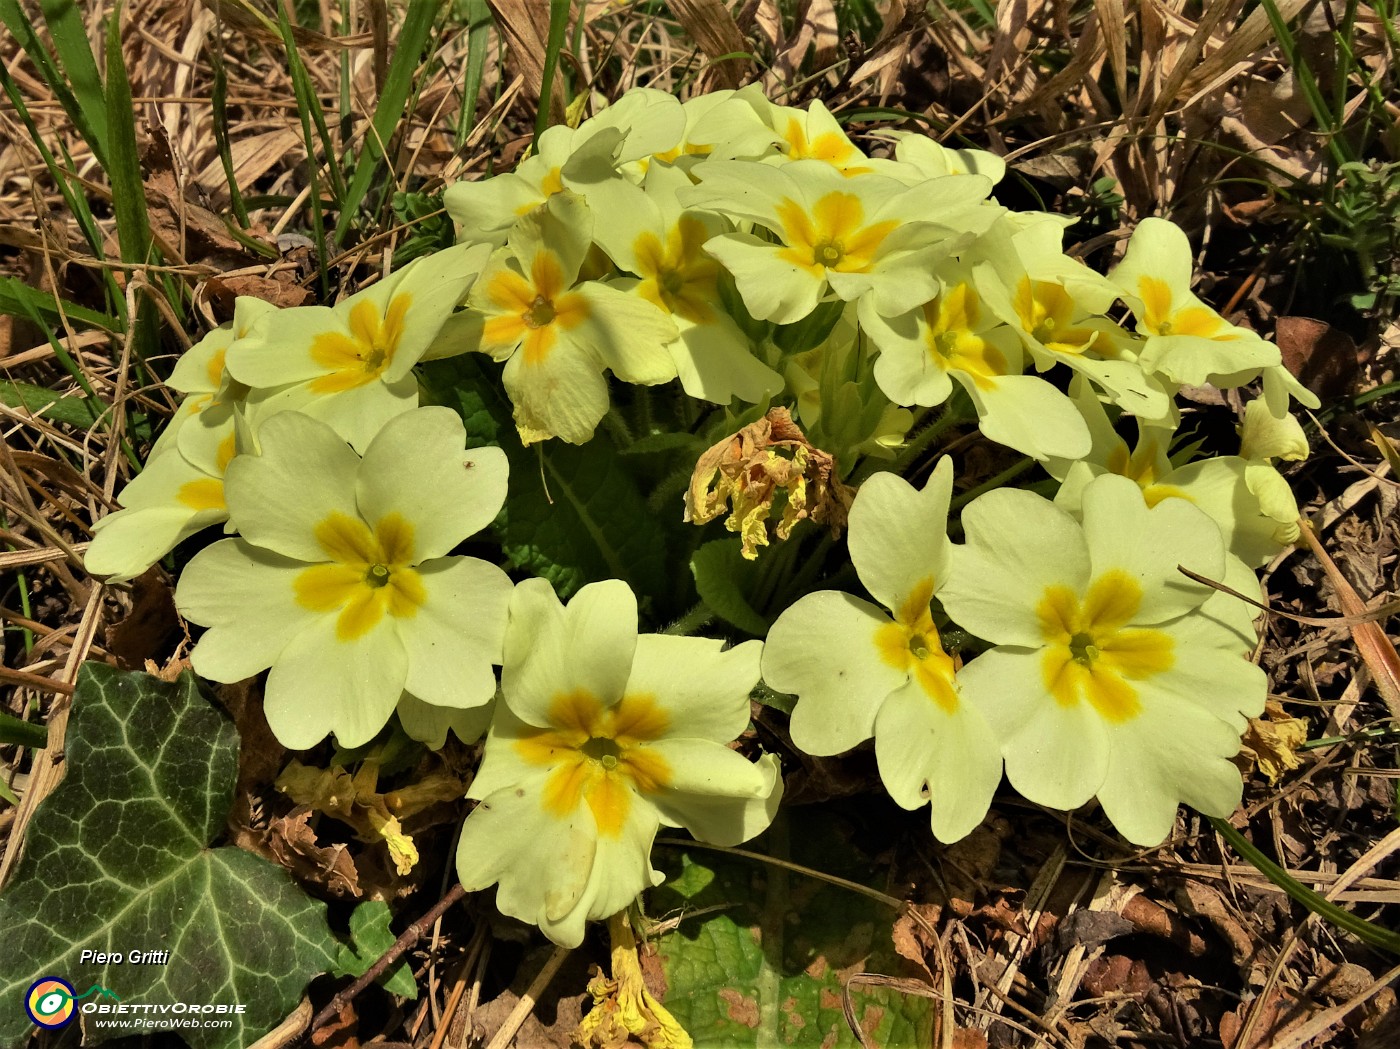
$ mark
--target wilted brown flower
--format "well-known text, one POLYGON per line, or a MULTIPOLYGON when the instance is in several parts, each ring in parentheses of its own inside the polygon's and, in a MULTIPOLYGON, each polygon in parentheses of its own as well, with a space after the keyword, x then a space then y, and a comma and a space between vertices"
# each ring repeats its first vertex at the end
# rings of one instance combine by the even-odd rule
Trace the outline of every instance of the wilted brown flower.
POLYGON ((772 408, 765 417, 716 443, 699 458, 686 495, 686 520, 702 525, 728 512, 725 527, 741 536, 743 557, 755 560, 760 546, 769 545, 769 522, 780 494, 783 498, 775 531, 779 540, 786 540, 797 521, 807 518, 826 525, 835 537, 845 525, 855 490, 839 480, 833 455, 812 445, 784 407, 772 408))

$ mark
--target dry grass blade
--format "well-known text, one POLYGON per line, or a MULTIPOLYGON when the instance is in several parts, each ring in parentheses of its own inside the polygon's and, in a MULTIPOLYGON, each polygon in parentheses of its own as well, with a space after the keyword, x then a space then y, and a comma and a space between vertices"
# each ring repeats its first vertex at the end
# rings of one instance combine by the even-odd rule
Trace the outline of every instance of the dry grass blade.
POLYGON ((669 7, 671 12, 712 63, 705 73, 713 88, 737 88, 743 81, 750 63, 742 57, 733 57, 749 51, 749 44, 732 15, 721 0, 671 0, 669 7))
MULTIPOLYGON (((1400 719, 1400 655, 1378 622, 1357 622, 1350 627, 1357 648, 1371 673, 1377 689, 1393 718, 1400 719)), ((1306 520, 1300 522, 1302 536, 1312 550, 1337 593, 1343 612, 1349 616, 1365 616, 1369 611, 1354 588, 1342 573, 1321 543, 1306 520)))
MULTIPOLYGON (((524 80, 527 94, 539 98, 544 78, 546 45, 549 34, 550 10, 548 0, 486 0, 498 27, 506 39, 508 47, 508 63, 524 80)), ((549 104, 551 123, 562 123, 565 118, 565 97, 562 82, 556 77, 552 86, 549 104)))

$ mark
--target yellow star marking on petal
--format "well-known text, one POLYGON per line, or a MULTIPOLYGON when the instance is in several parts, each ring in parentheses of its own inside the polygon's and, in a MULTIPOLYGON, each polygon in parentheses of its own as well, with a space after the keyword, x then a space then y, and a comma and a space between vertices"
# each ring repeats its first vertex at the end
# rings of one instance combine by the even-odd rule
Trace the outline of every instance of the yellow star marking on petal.
POLYGON ((588 804, 601 836, 615 838, 622 833, 634 794, 654 794, 670 784, 671 770, 667 762, 645 744, 660 738, 668 729, 669 719, 651 694, 630 694, 608 709, 588 691, 581 689, 555 696, 547 717, 549 727, 529 730, 529 734, 514 743, 518 754, 528 763, 554 769, 546 783, 542 801, 545 811, 562 819, 575 811, 580 803, 588 804))
POLYGON ((364 521, 333 511, 315 527, 315 538, 329 561, 309 567, 298 574, 293 583, 296 599, 304 607, 317 612, 340 611, 336 626, 337 639, 350 642, 370 632, 386 613, 395 618, 411 618, 427 598, 420 574, 411 566, 414 561, 413 527, 398 513, 386 514, 372 530, 364 521))
POLYGON ((712 303, 718 300, 717 280, 720 269, 718 262, 703 253, 702 247, 709 234, 702 222, 692 216, 682 216, 667 234, 665 244, 655 234, 648 231, 639 235, 633 245, 641 284, 637 287, 639 294, 669 314, 678 315, 693 323, 704 324, 714 319, 712 303))
POLYGON ((312 381, 309 388, 313 393, 335 393, 353 389, 379 379, 391 364, 403 334, 405 318, 412 303, 412 295, 400 292, 392 297, 382 317, 373 302, 363 300, 352 307, 348 320, 350 334, 330 332, 317 336, 313 341, 310 353, 316 363, 327 369, 328 373, 312 381))
POLYGON ((206 365, 206 375, 211 387, 217 389, 222 381, 226 352, 226 348, 220 348, 213 353, 206 365))
POLYGON ((197 511, 226 509, 222 480, 217 478, 202 478, 181 484, 177 492, 177 500, 187 508, 197 511))
POLYGON ((969 376, 977 387, 984 390, 994 388, 997 378, 1008 374, 1009 366, 1005 356, 993 345, 974 331, 980 317, 980 304, 976 292, 967 283, 962 282, 922 308, 927 327, 925 338, 930 355, 946 370, 961 372, 969 376))
POLYGON ((874 640, 883 661, 897 670, 912 675, 928 697, 948 714, 955 713, 960 705, 953 681, 956 668, 953 658, 942 649, 940 637, 931 615, 930 605, 935 580, 930 576, 920 581, 896 612, 895 621, 876 628, 874 640))
MULTIPOLYGON (((196 511, 211 510, 226 510, 223 481, 221 476, 202 478, 186 482, 177 490, 176 499, 185 506, 196 511)), ((216 451, 216 465, 221 475, 236 453, 236 436, 230 432, 221 441, 216 451)))
POLYGON ((1094 579, 1082 601, 1069 587, 1058 585, 1047 588, 1036 610, 1045 644, 1041 666, 1044 685, 1059 705, 1068 707, 1086 699, 1105 720, 1121 724, 1142 712, 1138 691, 1131 683, 1169 670, 1174 665, 1174 640, 1170 635, 1158 630, 1127 627, 1141 606, 1142 590, 1138 582, 1123 570, 1112 569, 1094 579))
POLYGON ((1168 283, 1154 276, 1143 275, 1138 278, 1138 291, 1144 305, 1143 324, 1151 333, 1159 335, 1189 335, 1217 341, 1235 341, 1249 336, 1235 328, 1213 311, 1201 305, 1187 305, 1179 309, 1173 309, 1173 296, 1168 283))
POLYGON ((782 238, 787 246, 779 252, 779 257, 804 269, 819 278, 828 270, 844 273, 868 273, 883 241, 899 224, 891 219, 865 226, 864 209, 858 197, 850 193, 835 191, 820 197, 809 213, 799 202, 784 197, 777 209, 782 238))
POLYGON ((486 291, 493 315, 485 321, 482 346, 499 358, 523 344, 525 365, 537 365, 545 359, 557 341, 558 333, 575 327, 588 318, 589 306, 581 294, 565 290, 562 266, 554 253, 545 248, 533 258, 529 279, 511 268, 502 268, 489 281, 486 291))
POLYGON ((869 172, 872 168, 859 166, 847 167, 848 162, 864 159, 859 150, 840 134, 834 131, 826 131, 809 140, 804 124, 799 118, 791 115, 781 133, 783 140, 782 147, 790 160, 814 159, 824 161, 836 167, 848 177, 869 172))
POLYGON ((1064 287, 1054 282, 1033 281, 1028 277, 1023 277, 1017 287, 1014 299, 1014 307, 1024 330, 1049 350, 1076 355, 1082 354, 1091 347, 1100 333, 1092 329, 1076 328, 1070 325, 1076 304, 1064 287))
POLYGON ((1126 443, 1120 440, 1116 442, 1106 461, 1106 467, 1112 473, 1132 479, 1142 489, 1147 507, 1152 508, 1167 498, 1180 498, 1195 502, 1184 489, 1174 485, 1157 483, 1157 468, 1158 446, 1155 438, 1148 437, 1140 441, 1138 447, 1129 455, 1126 443))

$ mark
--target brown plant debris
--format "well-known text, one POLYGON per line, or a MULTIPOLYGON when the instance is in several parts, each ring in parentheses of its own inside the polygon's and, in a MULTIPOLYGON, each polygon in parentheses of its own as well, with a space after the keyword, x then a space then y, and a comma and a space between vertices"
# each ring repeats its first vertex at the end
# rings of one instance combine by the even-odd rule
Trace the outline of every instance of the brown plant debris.
POLYGON ((810 444, 785 407, 774 407, 764 417, 713 445, 699 457, 686 496, 686 521, 701 525, 727 514, 724 527, 741 535, 743 557, 757 559, 759 547, 770 544, 770 518, 777 512, 778 520, 772 531, 780 541, 787 539, 797 522, 807 518, 827 526, 835 537, 843 528, 856 490, 840 481, 833 455, 810 444))

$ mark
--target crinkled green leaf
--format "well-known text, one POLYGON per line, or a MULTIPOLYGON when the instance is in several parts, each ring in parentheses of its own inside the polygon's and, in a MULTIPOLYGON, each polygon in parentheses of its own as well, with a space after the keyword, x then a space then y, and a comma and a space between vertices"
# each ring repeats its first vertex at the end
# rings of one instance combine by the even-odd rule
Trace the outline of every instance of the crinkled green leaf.
MULTIPOLYGON (((657 943, 668 981, 664 1003, 694 1039, 696 1049, 779 1049, 786 1046, 855 1049, 860 1046, 844 1018, 841 995, 845 978, 858 971, 906 976, 890 944, 894 910, 852 891, 753 861, 712 852, 657 850, 656 858, 672 877, 650 897, 649 910, 659 916, 679 908, 695 914, 657 943)), ((928 998, 902 995, 890 988, 853 988, 854 1010, 870 1045, 882 1049, 913 1049, 932 1045, 933 1013, 928 998)), ((801 848, 800 863, 856 880, 869 876, 871 861, 854 850, 822 814, 800 818, 794 813, 791 838, 801 848)))
MULTIPOLYGON (((352 944, 340 946, 334 971, 338 975, 360 977, 397 941, 390 927, 392 916, 389 906, 384 901, 365 901, 356 907, 350 918, 350 933, 352 944)), ((392 993, 411 999, 417 999, 417 987, 407 963, 399 963, 386 974, 380 976, 377 982, 392 993)))
POLYGON ((699 596, 715 614, 729 623, 757 637, 765 637, 770 624, 750 603, 749 592, 758 579, 758 565, 743 558, 740 538, 712 540, 698 548, 691 557, 691 567, 699 596))
POLYGON ((437 399, 462 413, 472 445, 498 444, 506 453, 510 464, 510 485, 506 505, 493 526, 511 567, 548 579, 563 599, 591 581, 613 578, 626 580, 638 594, 666 598, 673 589, 666 582, 666 535, 648 508, 633 475, 611 443, 600 436, 579 447, 552 440, 527 448, 521 445, 498 374, 489 374, 476 355, 467 354, 431 364, 426 370, 426 384, 437 399))
POLYGON ((162 1015, 160 1005, 244 1005, 229 1028, 184 1027, 179 1033, 195 1049, 233 1049, 249 1045, 293 1011, 308 980, 333 965, 335 944, 322 903, 309 898, 274 864, 235 847, 209 848, 225 826, 237 772, 238 736, 233 726, 200 692, 190 673, 174 683, 87 663, 80 674, 67 732, 64 779, 36 811, 27 833, 26 852, 0 902, 4 947, 0 960, 0 1044, 19 1045, 32 1029, 22 1004, 30 984, 43 975, 65 978, 80 995, 95 985, 107 989, 125 1005, 151 1009, 106 1017, 130 1026, 87 1027, 88 1042, 151 1030, 136 1024, 162 1015), (169 951, 165 964, 82 962, 83 949, 107 953, 169 951))

